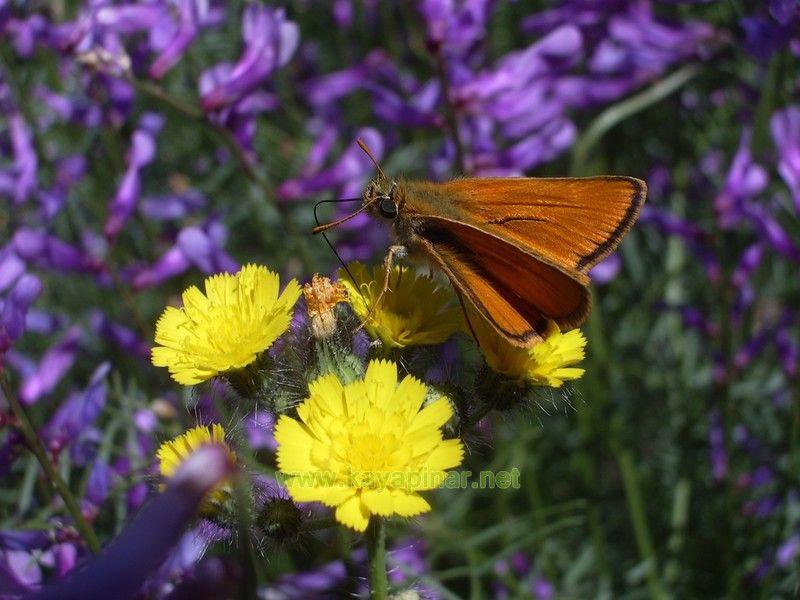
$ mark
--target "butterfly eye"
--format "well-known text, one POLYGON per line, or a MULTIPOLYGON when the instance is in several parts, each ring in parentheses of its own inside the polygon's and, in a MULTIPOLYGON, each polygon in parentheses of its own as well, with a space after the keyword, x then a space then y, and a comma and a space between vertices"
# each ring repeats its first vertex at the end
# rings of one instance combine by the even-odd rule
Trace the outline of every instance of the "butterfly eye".
POLYGON ((388 218, 396 218, 398 214, 398 210, 396 202, 392 198, 388 196, 384 196, 380 201, 379 206, 379 211, 382 216, 388 218))

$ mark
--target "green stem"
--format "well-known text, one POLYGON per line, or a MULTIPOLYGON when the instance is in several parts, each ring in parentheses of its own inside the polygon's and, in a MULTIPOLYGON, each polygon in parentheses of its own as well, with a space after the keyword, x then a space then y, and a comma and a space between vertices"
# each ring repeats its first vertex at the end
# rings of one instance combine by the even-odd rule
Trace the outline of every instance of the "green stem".
POLYGON ((93 530, 85 519, 75 498, 53 464, 48 457, 46 451, 37 434, 22 405, 19 401, 15 393, 8 384, 4 373, 0 373, 0 386, 18 422, 18 426, 24 437, 30 450, 33 452, 51 483, 62 499, 68 511, 74 520, 75 526, 92 553, 97 554, 100 550, 100 544, 93 530))
POLYGON ((676 91, 701 72, 697 65, 686 65, 669 76, 639 93, 606 109, 594 120, 574 146, 571 171, 573 175, 581 175, 587 159, 591 150, 609 130, 630 116, 662 100, 676 91))
POLYGON ((630 452, 618 447, 615 451, 622 475, 623 484, 636 540, 641 559, 648 564, 646 579, 650 597, 656 600, 664 599, 668 597, 664 590, 658 577, 656 557, 648 525, 633 458, 630 452))
POLYGON ((386 600, 388 596, 388 583, 386 565, 386 531, 385 520, 377 516, 373 516, 370 521, 366 533, 366 540, 368 555, 368 577, 370 589, 370 599, 375 600, 386 600))

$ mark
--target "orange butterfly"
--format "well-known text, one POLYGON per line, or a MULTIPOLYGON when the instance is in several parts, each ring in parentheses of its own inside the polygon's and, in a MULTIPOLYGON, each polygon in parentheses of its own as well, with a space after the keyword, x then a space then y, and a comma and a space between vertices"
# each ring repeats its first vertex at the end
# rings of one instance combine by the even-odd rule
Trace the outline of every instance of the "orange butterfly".
MULTIPOLYGON (((391 246, 386 260, 387 274, 383 291, 388 291, 388 276, 394 258, 409 256, 426 259, 446 275, 461 299, 466 298, 493 326, 497 332, 515 346, 528 347, 540 340, 550 319, 562 329, 578 326, 587 318, 591 306, 588 271, 616 248, 637 218, 646 195, 646 182, 632 177, 610 176, 575 178, 467 178, 440 183, 388 179, 376 163, 380 175, 366 188, 361 208, 343 219, 314 228, 314 234, 333 227, 367 209, 390 222, 398 245, 391 246)), ((361 139, 358 144, 373 158, 361 139)))

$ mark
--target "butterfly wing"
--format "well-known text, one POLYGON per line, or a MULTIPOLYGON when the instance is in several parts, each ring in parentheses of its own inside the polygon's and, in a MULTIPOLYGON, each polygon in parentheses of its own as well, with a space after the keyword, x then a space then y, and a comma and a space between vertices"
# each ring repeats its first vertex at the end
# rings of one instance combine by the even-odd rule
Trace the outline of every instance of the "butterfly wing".
POLYGON ((404 186, 403 213, 427 253, 453 283, 504 336, 517 345, 528 346, 544 328, 545 319, 553 319, 562 328, 577 326, 584 321, 589 312, 588 270, 613 250, 635 221, 646 194, 644 181, 626 177, 593 177, 589 178, 513 178, 463 179, 441 184, 410 182, 404 186))
POLYGON ((547 319, 556 321, 563 328, 575 326, 584 320, 590 308, 590 296, 586 287, 586 277, 573 278, 554 267, 474 228, 451 222, 444 224, 432 219, 417 239, 433 262, 445 273, 456 289, 472 303, 500 333, 515 345, 528 346, 545 330, 547 319))
POLYGON ((613 251, 635 221, 646 196, 646 183, 636 178, 607 176, 582 178, 488 178, 460 179, 441 184, 413 182, 403 213, 428 218, 440 218, 466 224, 493 235, 567 272, 585 272, 613 251))

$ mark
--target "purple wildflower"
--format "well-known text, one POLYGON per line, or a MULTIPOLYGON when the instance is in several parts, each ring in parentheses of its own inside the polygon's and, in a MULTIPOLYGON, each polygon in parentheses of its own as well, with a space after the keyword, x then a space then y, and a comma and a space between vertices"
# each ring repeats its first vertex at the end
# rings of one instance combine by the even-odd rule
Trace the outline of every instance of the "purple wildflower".
POLYGON ((709 416, 709 440, 711 459, 712 474, 716 482, 723 481, 727 475, 728 467, 728 462, 727 453, 725 447, 723 426, 719 411, 715 410, 709 416))
POLYGON ((31 305, 41 293, 42 285, 39 279, 35 275, 23 274, 17 280, 12 290, 2 302, 0 310, 0 367, 2 367, 3 355, 16 340, 20 338, 25 328, 26 315, 31 305))
POLYGON ((43 600, 70 597, 131 597, 140 589, 146 577, 160 565, 166 552, 180 539, 185 528, 205 496, 211 489, 233 473, 235 467, 224 450, 211 444, 193 453, 167 483, 167 489, 139 512, 102 554, 92 560, 82 569, 64 581, 42 590, 38 597, 43 600))
POLYGON ((794 534, 780 545, 776 551, 775 559, 778 566, 783 567, 790 565, 800 550, 800 534, 794 534))
POLYGON ((14 199, 17 204, 26 200, 36 188, 37 180, 38 159, 32 143, 32 136, 29 128, 19 112, 15 112, 8 116, 8 124, 15 158, 16 174, 17 178, 14 193, 14 199))
POLYGON ((775 343, 781 365, 786 376, 792 379, 798 375, 798 370, 800 367, 800 346, 797 342, 797 340, 792 338, 789 330, 785 327, 778 327, 775 337, 775 343))
POLYGON ((792 195, 796 212, 800 215, 800 106, 791 106, 783 110, 775 112, 772 117, 770 123, 772 135, 779 156, 778 163, 778 171, 789 188, 792 195))
POLYGON ((296 49, 299 42, 299 30, 296 24, 286 20, 284 11, 280 9, 272 9, 256 5, 250 5, 245 9, 242 32, 245 44, 245 51, 237 63, 220 65, 223 73, 212 88, 201 92, 201 105, 205 111, 216 111, 233 104, 262 85, 273 72, 287 63, 296 49))
POLYGON ((210 6, 209 0, 173 0, 178 14, 177 24, 173 19, 166 19, 158 22, 151 36, 151 45, 160 49, 159 54, 150 66, 148 72, 151 78, 160 79, 177 63, 192 43, 201 28, 219 21, 221 13, 210 6))
POLYGON ((173 220, 178 221, 197 212, 206 206, 207 202, 205 196, 195 189, 187 189, 164 196, 143 198, 139 205, 139 209, 143 215, 152 220, 173 220))
POLYGON ((100 268, 98 261, 81 250, 42 230, 35 230, 22 227, 17 229, 12 239, 13 249, 18 256, 37 267, 54 271, 96 273, 100 268))
POLYGON ((187 271, 192 265, 207 275, 219 272, 236 272, 239 268, 238 263, 223 250, 227 237, 227 229, 218 218, 210 218, 203 227, 187 227, 178 234, 176 244, 158 259, 155 264, 140 271, 133 276, 133 287, 138 290, 151 287, 187 271))
POLYGON ((743 212, 745 202, 751 199, 766 188, 768 181, 768 176, 764 168, 753 161, 749 146, 752 133, 746 128, 742 134, 739 147, 734 157, 722 191, 718 194, 714 202, 718 223, 721 228, 728 229, 741 222, 744 217, 743 212))
POLYGON ((133 132, 131 150, 128 159, 128 166, 116 194, 112 200, 109 209, 109 215, 105 225, 105 235, 112 239, 117 236, 134 210, 141 191, 141 170, 155 158, 155 138, 163 124, 163 117, 152 113, 147 113, 141 118, 140 128, 133 132))
POLYGON ((66 332, 57 343, 45 353, 34 372, 25 377, 20 388, 20 398, 23 403, 29 405, 34 403, 54 389, 64 375, 71 367, 75 360, 78 350, 78 344, 82 336, 81 328, 73 327, 66 332))
POLYGON ((106 377, 110 369, 110 363, 105 362, 96 368, 86 388, 79 392, 74 390, 57 410, 41 432, 41 436, 46 442, 51 451, 56 454, 65 448, 70 446, 86 433, 88 428, 94 423, 105 405, 107 392, 106 377))
POLYGON ((245 420, 244 425, 244 429, 248 439, 248 444, 253 450, 266 449, 273 451, 277 450, 277 443, 274 438, 273 431, 275 423, 275 419, 274 415, 266 411, 256 411, 248 416, 245 420))
POLYGON ((622 261, 617 253, 613 253, 607 257, 590 270, 589 274, 594 285, 603 285, 611 282, 618 274, 621 269, 622 261))
MULTIPOLYGON (((336 161, 327 168, 312 174, 307 171, 304 176, 282 182, 278 190, 278 197, 283 200, 291 200, 306 199, 321 191, 343 186, 355 180, 361 185, 366 175, 370 173, 374 167, 370 159, 354 142, 339 157, 336 161)), ((383 138, 377 131, 371 128, 366 128, 357 132, 356 139, 363 139, 378 161, 383 156, 384 148, 383 138)), ((322 148, 330 148, 330 144, 327 138, 329 134, 323 132, 321 143, 322 148)), ((316 146, 312 149, 319 152, 320 148, 316 146)), ((318 155, 314 160, 319 161, 318 155)))

